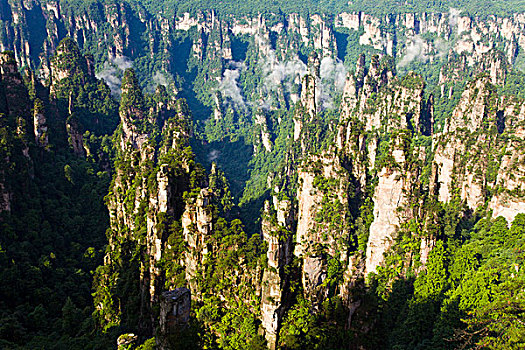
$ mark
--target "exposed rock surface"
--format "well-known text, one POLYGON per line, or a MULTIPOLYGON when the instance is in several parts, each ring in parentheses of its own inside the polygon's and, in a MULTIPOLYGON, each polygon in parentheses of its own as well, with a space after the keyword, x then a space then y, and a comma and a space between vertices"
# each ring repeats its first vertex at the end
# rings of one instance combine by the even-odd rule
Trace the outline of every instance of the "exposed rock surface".
POLYGON ((439 201, 448 202, 455 200, 465 201, 468 208, 474 210, 488 201, 495 217, 501 215, 511 222, 518 213, 523 212, 524 208, 522 201, 518 199, 523 190, 522 150, 524 107, 512 99, 498 98, 495 87, 491 83, 490 74, 479 77, 466 88, 451 118, 446 122, 443 132, 434 136, 435 152, 434 161, 436 168, 439 201))
POLYGON ((379 181, 376 188, 373 199, 374 203, 374 220, 370 227, 370 234, 367 245, 366 256, 366 267, 365 274, 376 272, 377 267, 383 262, 383 256, 393 243, 394 236, 402 220, 399 216, 397 209, 406 203, 406 198, 404 195, 404 183, 401 172, 385 168, 378 173, 379 181))
POLYGON ((384 255, 392 244, 400 225, 413 216, 405 210, 412 192, 417 186, 418 167, 412 165, 420 156, 420 150, 411 150, 407 143, 409 139, 426 133, 432 117, 428 104, 423 97, 424 82, 421 77, 411 73, 402 79, 396 78, 391 63, 387 60, 380 61, 374 57, 368 70, 364 72, 363 59, 358 60, 357 75, 348 77, 343 95, 344 101, 341 107, 341 116, 343 123, 338 130, 336 141, 337 147, 345 152, 349 160, 352 176, 356 179, 361 193, 365 193, 371 175, 377 179, 373 193, 369 193, 373 203, 373 220, 370 226, 366 252, 365 275, 376 271, 377 267, 382 264, 384 255), (381 145, 387 149, 378 150, 381 145))
POLYGON ((190 286, 195 290, 195 279, 198 275, 200 267, 204 260, 209 248, 207 243, 209 235, 212 233, 213 225, 213 217, 210 206, 211 193, 206 189, 202 189, 199 194, 194 203, 187 203, 186 208, 182 217, 182 224, 184 236, 189 248, 185 255, 185 266, 187 278, 190 282, 190 286))
POLYGON ((282 320, 289 303, 289 281, 285 273, 285 267, 291 263, 292 255, 292 235, 293 209, 289 200, 278 200, 275 196, 273 202, 274 203, 266 202, 263 216, 262 229, 263 238, 268 244, 267 256, 268 260, 268 268, 264 270, 262 279, 261 310, 261 319, 269 349, 276 349, 278 344, 278 336, 282 320))
POLYGON ((263 146, 266 152, 271 152, 272 150, 272 142, 270 138, 270 134, 268 128, 268 124, 266 118, 266 117, 262 111, 255 115, 255 122, 256 130, 260 128, 260 139, 263 146))
POLYGON ((503 118, 509 127, 514 129, 511 135, 506 141, 505 152, 502 156, 497 175, 495 187, 497 190, 489 203, 489 208, 493 210, 493 217, 502 216, 511 224, 517 214, 525 212, 525 203, 522 199, 525 189, 525 150, 523 146, 523 141, 525 138, 525 130, 524 126, 525 116, 525 104, 516 104, 509 100, 504 109, 503 118))
POLYGON ((46 121, 45 113, 42 101, 36 100, 34 105, 33 116, 33 120, 35 139, 36 144, 41 147, 46 147, 49 145, 48 134, 48 127, 46 121))
MULTIPOLYGON (((188 142, 189 131, 185 104, 180 101, 160 103, 147 116, 144 106, 144 101, 133 72, 127 71, 123 83, 120 113, 121 118, 119 152, 122 164, 128 164, 129 168, 118 168, 111 190, 111 196, 108 204, 112 234, 110 238, 111 249, 117 249, 114 241, 138 239, 137 244, 144 246, 145 252, 144 260, 141 265, 141 288, 144 318, 148 317, 146 312, 158 299, 164 288, 165 273, 158 265, 167 249, 168 225, 181 217, 185 207, 182 197, 184 191, 188 189, 188 177, 191 170, 188 164, 191 160, 183 151, 188 142), (150 142, 150 133, 158 127, 162 127, 163 143, 155 148, 150 142), (167 155, 174 152, 181 155, 180 164, 175 168, 168 163, 162 163, 168 160, 167 155), (156 164, 151 162, 156 158, 156 164), (138 231, 145 228, 145 232, 138 231)), ((112 265, 109 255, 105 264, 112 265)), ((110 255, 115 253, 110 250, 110 255)))
POLYGON ((24 181, 27 170, 31 168, 32 160, 29 154, 29 147, 35 138, 32 126, 33 122, 30 110, 30 101, 28 91, 18 70, 17 63, 13 52, 2 52, 0 55, 0 81, 2 88, 0 92, 0 128, 2 128, 2 143, 0 158, 0 213, 5 212, 9 213, 13 208, 14 195, 12 185, 15 179, 24 181), (23 170, 24 173, 16 173, 23 170))
POLYGON ((169 343, 166 341, 168 334, 181 334, 189 324, 191 307, 191 291, 187 288, 182 287, 169 291, 163 292, 160 298, 160 304, 159 327, 158 333, 156 340, 159 349, 170 349, 169 343))

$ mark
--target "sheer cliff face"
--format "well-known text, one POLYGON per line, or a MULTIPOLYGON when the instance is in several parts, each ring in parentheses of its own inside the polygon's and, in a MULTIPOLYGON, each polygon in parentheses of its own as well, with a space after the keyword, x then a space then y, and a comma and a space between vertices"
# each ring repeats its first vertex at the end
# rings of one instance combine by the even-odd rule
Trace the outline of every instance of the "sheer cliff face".
POLYGON ((399 14, 395 16, 378 17, 363 13, 341 13, 332 18, 316 14, 308 18, 295 14, 286 15, 286 20, 269 21, 259 16, 235 18, 218 16, 212 13, 192 16, 187 13, 175 19, 166 19, 150 14, 141 6, 132 6, 124 2, 108 4, 91 8, 74 8, 51 1, 44 2, 11 0, 2 9, 2 19, 5 23, 0 49, 15 51, 17 60, 26 65, 36 64, 50 56, 65 33, 79 43, 81 47, 96 46, 99 38, 108 42, 107 53, 109 57, 132 56, 152 53, 158 44, 167 44, 164 51, 168 53, 173 42, 169 36, 176 31, 188 31, 194 28, 202 35, 195 36, 193 55, 198 58, 211 52, 201 46, 211 32, 218 30, 220 41, 208 43, 209 47, 216 46, 213 54, 226 59, 232 59, 231 36, 256 35, 261 39, 261 54, 266 55, 270 52, 269 33, 289 33, 297 38, 295 48, 301 43, 310 45, 321 52, 323 57, 336 51, 333 31, 338 28, 345 28, 351 31, 363 30, 358 39, 359 45, 370 45, 386 54, 404 56, 404 51, 413 47, 423 47, 421 55, 430 57, 438 55, 448 46, 456 53, 470 53, 469 63, 474 64, 480 56, 492 48, 495 40, 502 41, 506 57, 512 62, 519 47, 525 46, 525 35, 523 31, 525 24, 525 16, 521 14, 505 18, 491 16, 482 20, 474 17, 460 16, 454 13, 443 13, 399 14), (148 29, 156 30, 160 35, 148 34, 144 41, 147 45, 144 53, 136 35, 131 34, 138 29, 144 32, 148 29), (37 26, 46 34, 44 39, 24 30, 30 25, 37 26), (436 33, 441 41, 425 42, 421 36, 428 33, 436 33), (101 20, 109 26, 110 33, 103 33, 99 30, 104 26, 101 20), (396 29, 394 33, 388 29, 394 22, 396 29), (481 40, 492 35, 493 39, 481 40), (42 51, 45 56, 38 58, 42 51))
POLYGON ((483 175, 487 170, 483 168, 486 163, 487 152, 480 148, 495 142, 491 138, 487 140, 487 134, 480 132, 484 129, 482 123, 490 118, 494 118, 497 107, 497 97, 493 88, 486 79, 479 79, 465 90, 452 116, 447 122, 442 133, 435 136, 435 162, 437 166, 438 178, 438 199, 443 202, 449 202, 455 194, 453 189, 458 189, 460 198, 465 199, 470 208, 475 208, 484 201, 484 194, 485 180, 483 175), (483 160, 475 161, 477 157, 465 159, 467 148, 470 155, 483 157, 483 160), (467 141, 473 139, 474 134, 478 135, 478 141, 473 145, 467 141), (475 177, 476 172, 480 175, 475 177))
POLYGON ((523 171, 520 161, 522 157, 523 115, 523 104, 512 99, 499 97, 488 76, 482 76, 468 85, 452 115, 446 122, 442 133, 434 134, 434 160, 437 183, 437 196, 441 202, 464 201, 468 208, 475 210, 488 201, 494 216, 504 216, 509 223, 525 208, 518 198, 522 195, 523 185, 522 175, 523 171))
POLYGON ((262 278, 261 305, 261 319, 269 349, 275 349, 278 343, 278 336, 283 317, 290 302, 289 279, 285 272, 285 268, 292 262, 292 238, 293 210, 291 200, 279 200, 275 195, 272 202, 266 202, 263 215, 262 230, 262 234, 264 241, 268 243, 267 257, 268 261, 268 268, 264 270, 262 278))
MULTIPOLYGON (((525 44, 525 16, 521 14, 503 18, 494 16, 482 19, 449 13, 400 14, 393 16, 374 16, 364 13, 342 13, 332 16, 316 14, 307 17, 296 14, 280 15, 274 14, 246 16, 219 15, 213 12, 193 14, 185 13, 173 19, 150 13, 139 4, 120 2, 96 6, 74 7, 59 2, 9 0, 3 7, 0 15, 4 25, 0 30, 0 50, 14 50, 15 57, 23 66, 41 67, 41 77, 50 78, 50 58, 63 37, 68 36, 77 42, 83 51, 95 52, 98 71, 102 70, 102 62, 113 63, 117 66, 127 65, 126 57, 134 60, 155 58, 162 62, 155 72, 142 73, 153 79, 159 72, 171 75, 181 74, 180 55, 188 56, 189 67, 196 69, 204 84, 195 88, 210 101, 219 95, 215 106, 208 102, 209 107, 215 109, 215 117, 220 120, 229 108, 233 113, 246 102, 241 100, 227 88, 226 82, 241 81, 244 75, 259 74, 260 80, 249 94, 241 97, 252 103, 280 108, 293 106, 298 100, 298 84, 307 71, 305 64, 300 58, 306 51, 316 50, 321 58, 343 57, 347 49, 345 42, 336 40, 336 33, 351 34, 354 46, 360 45, 362 50, 372 47, 382 53, 394 56, 403 68, 413 61, 434 61, 450 54, 464 55, 463 64, 467 67, 474 66, 495 47, 501 48, 506 59, 512 64, 525 44), (249 55, 239 45, 239 41, 248 45, 249 55), (41 35, 30 34, 37 32, 45 33, 41 35)), ((495 72, 502 61, 495 60, 494 65, 481 68, 495 72)))
POLYGON ((0 70, 2 81, 5 87, 4 90, 5 97, 4 98, 5 114, 12 120, 16 122, 16 127, 17 133, 25 143, 24 152, 27 155, 29 141, 33 138, 32 128, 30 127, 33 123, 30 116, 30 110, 29 97, 27 89, 18 70, 17 62, 12 52, 4 52, 0 54, 0 70))
MULTIPOLYGON (((188 144, 189 133, 187 109, 182 101, 171 101, 167 99, 165 90, 159 89, 154 96, 155 103, 148 111, 134 73, 128 70, 124 75, 120 111, 121 122, 118 133, 118 159, 112 187, 106 201, 110 212, 111 234, 107 235, 111 244, 106 259, 106 266, 118 273, 126 273, 115 265, 118 261, 114 255, 126 254, 122 242, 128 242, 141 252, 139 271, 133 272, 140 274, 141 311, 142 327, 150 330, 154 327, 148 311, 165 289, 164 285, 175 283, 159 265, 165 254, 171 254, 168 242, 169 234, 181 234, 170 230, 173 223, 180 220, 185 208, 183 192, 189 190, 190 172, 194 169, 193 154, 184 151, 188 144), (160 144, 156 144, 154 132, 159 132, 162 136, 160 144)), ((115 310, 114 319, 118 319, 120 310, 115 310)), ((170 276, 176 280, 178 276, 170 276)), ((108 287, 112 283, 107 281, 108 287)))
POLYGON ((408 209, 413 202, 412 196, 419 190, 418 177, 427 149, 411 147, 411 139, 416 139, 427 133, 432 117, 428 102, 423 98, 424 81, 418 75, 409 74, 401 79, 395 76, 388 61, 379 62, 376 58, 372 58, 371 64, 365 75, 363 64, 364 60, 360 58, 356 70, 358 74, 347 78, 341 109, 341 118, 343 122, 339 128, 336 140, 337 147, 345 153, 349 160, 353 177, 358 181, 360 192, 365 194, 367 186, 373 183, 373 192, 368 194, 373 202, 373 220, 370 225, 368 240, 366 247, 365 274, 376 272, 377 266, 382 264, 384 255, 392 244, 401 225, 414 217, 413 209, 408 209))
MULTIPOLYGON (((208 242, 209 238, 212 234, 213 226, 213 214, 210 206, 212 193, 208 189, 203 189, 194 201, 187 203, 182 219, 182 223, 184 238, 187 243, 189 248, 184 257, 186 274, 186 277, 190 284, 191 289, 197 292, 198 288, 196 281, 200 273, 199 268, 204 262, 205 257, 209 250, 208 242)), ((197 293, 195 294, 199 297, 202 297, 197 293)))
POLYGON ((303 263, 302 276, 302 283, 306 294, 315 302, 321 302, 326 296, 327 288, 323 283, 327 276, 327 261, 333 258, 343 261, 347 260, 347 254, 349 238, 349 213, 346 209, 348 205, 348 177, 347 172, 341 165, 339 159, 328 153, 319 157, 311 156, 305 159, 298 170, 299 186, 297 193, 298 209, 298 217, 295 241, 294 254, 302 259, 303 263))
POLYGON ((503 113, 499 112, 498 120, 512 130, 508 134, 507 139, 503 140, 505 152, 500 159, 497 169, 497 173, 494 193, 489 204, 489 208, 493 210, 493 217, 501 216, 505 217, 511 223, 517 214, 525 212, 525 204, 522 199, 525 188, 525 181, 524 152, 523 141, 525 137, 524 120, 525 122, 525 104, 512 101, 502 101, 502 107, 503 113))

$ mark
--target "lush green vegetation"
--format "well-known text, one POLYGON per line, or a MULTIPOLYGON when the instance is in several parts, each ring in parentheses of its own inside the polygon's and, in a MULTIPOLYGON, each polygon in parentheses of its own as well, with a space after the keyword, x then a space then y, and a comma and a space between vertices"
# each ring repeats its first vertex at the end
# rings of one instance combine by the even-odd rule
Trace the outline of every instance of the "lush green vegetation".
MULTIPOLYGON (((1 114, 1 157, 10 161, 1 163, 3 188, 11 193, 11 211, 1 213, 0 224, 0 348, 40 348, 59 349, 110 348, 113 341, 110 335, 98 334, 92 314, 93 308, 91 293, 93 272, 102 262, 106 241, 104 233, 109 223, 109 216, 102 199, 105 195, 111 179, 108 164, 111 153, 111 144, 107 135, 112 133, 115 126, 115 102, 110 98, 107 86, 88 76, 84 66, 73 64, 83 59, 75 44, 65 40, 64 45, 69 55, 61 63, 74 65, 79 70, 55 88, 59 104, 69 96, 73 96, 69 106, 80 113, 79 121, 86 132, 86 146, 91 152, 85 159, 70 152, 65 128, 66 114, 60 109, 56 118, 49 118, 53 107, 43 87, 27 79, 28 86, 16 85, 16 80, 7 80, 5 74, 2 87, 3 99, 8 94, 7 103, 16 114, 1 114), (32 132, 27 129, 21 134, 17 132, 16 124, 32 105, 49 119, 47 124, 50 144, 38 146, 31 139, 32 132), (90 79, 86 85, 79 84, 83 80, 90 79)), ((21 76, 14 72, 19 82, 21 76)))
MULTIPOLYGON (((304 14, 361 11, 378 15, 430 11, 447 12, 452 7, 477 15, 514 13, 525 10, 521 1, 352 1, 272 1, 262 11, 257 1, 125 1, 61 1, 61 11, 70 14, 86 13, 98 24, 97 35, 80 38, 86 57, 70 38, 63 40, 50 63, 52 75, 43 86, 32 73, 3 73, 0 88, 0 160, 0 195, 9 190, 11 209, 0 214, 0 348, 98 349, 113 348, 118 334, 134 332, 139 340, 129 348, 154 349, 159 313, 158 292, 184 286, 191 287, 194 299, 189 327, 169 337, 174 348, 263 349, 267 346, 260 319, 263 273, 270 271, 280 276, 284 292, 278 346, 284 349, 346 349, 353 346, 390 349, 445 349, 466 348, 519 349, 524 347, 525 276, 522 267, 525 244, 525 215, 519 214, 512 225, 486 211, 486 205, 474 213, 456 198, 449 204, 439 204, 429 192, 433 174, 431 149, 430 115, 425 129, 415 130, 408 109, 379 117, 387 121, 378 129, 364 132, 367 121, 353 115, 341 118, 341 91, 330 97, 332 105, 312 116, 289 96, 299 93, 300 75, 285 74, 277 87, 270 85, 268 67, 261 63, 254 37, 230 35, 233 63, 203 43, 204 56, 199 60, 191 41, 219 42, 227 32, 192 30, 167 34, 149 26, 152 13, 167 17, 216 9, 220 16, 264 13, 268 23, 276 23, 292 12, 304 14), (288 262, 278 270, 267 265, 267 244, 261 238, 261 211, 265 201, 287 200, 293 209, 291 229, 278 231, 290 239, 298 214, 299 170, 313 173, 313 193, 318 201, 310 234, 316 237, 311 253, 323 261, 323 281, 312 298, 302 284, 302 259, 293 256, 293 246, 287 248, 288 262), (408 209, 423 216, 403 223, 385 264, 369 281, 352 281, 349 301, 339 297, 351 258, 355 272, 364 257, 374 214, 374 190, 381 170, 413 172, 408 209), (106 49, 120 43, 114 33, 134 36, 123 52, 132 59, 134 68, 115 72, 115 79, 123 78, 121 94, 93 75, 93 63, 101 73, 110 56, 106 49), (35 144, 31 130, 33 113, 46 116, 48 129, 35 144), (233 71, 241 102, 224 92, 225 70, 233 71), (167 183, 171 186, 167 212, 158 212, 159 188, 167 183), (365 140, 337 148, 336 136, 347 127, 351 140, 365 140), (420 261, 422 238, 435 245, 424 267, 420 261), (105 14, 125 17, 127 28, 112 28, 105 14), (373 141, 377 143, 374 166, 364 162, 373 141), (361 188, 355 169, 361 164, 367 185, 361 188), (402 149, 407 160, 401 167, 392 153, 402 149), (157 87, 153 78, 160 71, 170 78, 157 87), (302 123, 298 141, 294 141, 294 122, 302 123), (189 253, 195 260, 191 277, 187 264, 189 253), (359 303, 353 316, 350 324, 348 309, 359 303), (81 138, 80 149, 71 150, 77 136, 81 138), (161 241, 162 255, 155 254, 157 241, 161 241), (322 162, 331 157, 331 170, 322 162), (214 107, 221 116, 213 119, 214 107), (270 149, 262 141, 267 135, 270 149)), ((334 53, 349 70, 365 50, 383 78, 397 70, 399 75, 387 89, 381 80, 373 81, 364 111, 371 119, 398 90, 422 92, 420 104, 433 103, 433 130, 441 131, 468 83, 487 67, 480 65, 466 66, 466 54, 438 57, 431 62, 416 59, 396 68, 394 59, 369 55, 379 50, 358 44, 363 30, 336 29, 334 53), (440 86, 440 73, 455 77, 440 86)), ((460 166, 483 159, 487 165, 486 183, 495 183, 499 164, 509 138, 504 119, 478 129, 473 135, 457 134, 468 143, 460 166), (490 141, 476 149, 474 139, 485 137, 490 141)), ((298 36, 271 33, 268 45, 281 62, 293 62, 296 70, 304 70, 312 50, 298 36), (277 45, 293 48, 278 53, 277 45)), ((525 95, 525 74, 504 63, 504 84, 488 87, 487 114, 492 116, 500 95, 519 102, 525 95)), ((44 48, 43 19, 35 15, 29 38, 32 48, 44 48)), ((505 189, 486 187, 486 198, 505 189)), ((523 63, 523 52, 517 52, 516 69, 523 63)), ((62 22, 56 34, 62 38, 67 26, 62 22)), ((12 52, 1 64, 14 64, 12 52)), ((505 55, 495 50, 488 53, 499 59, 505 55)), ((32 50, 32 60, 40 60, 32 50)))
POLYGON ((145 7, 154 11, 164 12, 165 15, 178 14, 185 12, 193 12, 213 9, 222 14, 255 14, 263 12, 270 13, 325 13, 334 14, 346 11, 362 11, 373 14, 385 14, 427 12, 448 12, 450 8, 456 8, 476 15, 497 14, 505 14, 521 12, 525 9, 522 1, 518 0, 505 1, 497 0, 486 1, 482 0, 468 1, 463 0, 445 1, 436 1, 414 0, 409 1, 391 0, 371 1, 360 0, 351 2, 340 0, 325 0, 321 1, 307 0, 294 1, 278 0, 268 4, 262 10, 259 2, 253 0, 240 3, 230 0, 224 1, 204 1, 194 0, 178 1, 166 0, 162 2, 152 0, 140 1, 145 7))
POLYGON ((37 162, 34 168, 34 181, 28 181, 14 193, 17 200, 13 206, 13 216, 3 215, 0 260, 1 296, 0 311, 0 340, 2 348, 36 348, 63 349, 106 348, 113 340, 95 336, 95 325, 91 315, 92 311, 91 287, 94 270, 102 261, 105 238, 104 233, 108 224, 108 213, 101 199, 107 191, 110 178, 107 172, 99 170, 97 165, 78 158, 65 150, 56 153, 32 154, 37 162))
POLYGON ((403 247, 408 247, 410 235, 400 239, 389 258, 390 268, 381 270, 373 284, 368 302, 381 311, 367 321, 375 325, 373 332, 367 338, 368 346, 395 349, 413 349, 417 348, 434 349, 478 348, 501 349, 519 349, 525 344, 524 331, 521 321, 524 312, 523 273, 520 263, 524 257, 523 252, 524 236, 521 232, 524 228, 524 215, 520 214, 509 228, 504 218, 483 218, 452 236, 441 238, 431 253, 424 273, 414 274, 414 270, 406 272, 399 268, 403 264, 401 257, 403 247), (392 274, 405 277, 396 280, 385 289, 385 281, 392 280, 392 274))

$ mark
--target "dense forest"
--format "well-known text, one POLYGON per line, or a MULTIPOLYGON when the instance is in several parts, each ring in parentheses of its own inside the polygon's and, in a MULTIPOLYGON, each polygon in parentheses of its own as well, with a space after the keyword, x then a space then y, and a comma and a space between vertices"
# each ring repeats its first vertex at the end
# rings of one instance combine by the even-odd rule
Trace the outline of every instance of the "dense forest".
POLYGON ((228 1, 0 0, 0 167, 0 349, 521 349, 525 347, 525 191, 525 10, 521 1, 274 1, 267 4, 228 1))
POLYGON ((161 2, 149 0, 138 2, 154 13, 159 11, 166 15, 181 14, 185 12, 193 12, 204 11, 212 9, 224 14, 244 15, 248 14, 255 15, 261 13, 300 13, 305 14, 312 13, 338 14, 344 11, 362 11, 370 14, 385 15, 401 13, 436 12, 446 13, 451 8, 461 10, 473 15, 507 15, 524 11, 524 3, 517 0, 506 1, 494 0, 456 1, 384 0, 371 2, 362 0, 354 1, 331 0, 324 1, 302 0, 295 1, 277 0, 267 4, 262 9, 259 2, 253 1, 247 1, 240 4, 234 1, 202 1, 198 0, 176 1, 165 1, 161 2))

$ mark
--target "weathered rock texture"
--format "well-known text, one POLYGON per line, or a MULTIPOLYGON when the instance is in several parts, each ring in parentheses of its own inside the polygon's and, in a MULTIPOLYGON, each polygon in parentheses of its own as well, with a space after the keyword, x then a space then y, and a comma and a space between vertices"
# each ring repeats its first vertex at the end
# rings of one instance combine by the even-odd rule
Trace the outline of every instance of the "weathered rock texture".
POLYGON ((190 320, 191 302, 191 291, 187 288, 183 287, 168 291, 163 292, 160 298, 159 335, 156 339, 160 350, 170 349, 169 343, 165 341, 167 339, 166 335, 170 334, 181 334, 188 326, 190 320))
MULTIPOLYGON (((505 77, 497 74, 498 68, 507 62, 514 63, 525 44, 525 17, 522 13, 507 17, 491 16, 485 18, 447 13, 406 13, 393 16, 376 16, 361 12, 352 13, 342 12, 334 16, 314 14, 309 17, 294 13, 281 16, 276 14, 232 16, 213 12, 184 13, 175 18, 166 18, 159 14, 150 13, 140 4, 120 1, 93 6, 75 6, 57 1, 34 1, 9 0, 2 7, 0 18, 3 24, 0 28, 0 50, 13 50, 16 59, 24 66, 33 68, 40 67, 40 77, 52 80, 62 77, 60 72, 52 73, 50 59, 63 37, 68 36, 77 42, 83 51, 95 52, 96 57, 86 57, 84 64, 94 73, 94 62, 118 65, 130 59, 162 57, 160 72, 171 74, 179 70, 179 53, 185 52, 188 44, 189 67, 196 69, 204 84, 195 88, 204 94, 217 97, 211 107, 217 120, 222 120, 226 112, 236 114, 236 108, 244 104, 220 87, 227 77, 253 73, 246 70, 246 66, 259 66, 262 75, 253 95, 241 97, 270 108, 292 107, 298 100, 298 83, 309 70, 299 57, 302 47, 319 52, 319 60, 336 57, 346 51, 346 47, 339 47, 334 32, 347 29, 352 34, 360 33, 353 44, 362 46, 363 50, 372 47, 382 53, 393 56, 404 66, 413 60, 434 61, 446 55, 458 55, 460 65, 490 71, 494 83, 505 77), (233 43, 248 38, 255 55, 246 58, 233 43), (501 57, 494 57, 489 64, 479 65, 485 56, 493 54, 496 47, 502 50, 501 57), (42 37, 29 32, 42 32, 42 37), (239 61, 245 61, 245 66, 239 65, 239 61)), ((152 78, 157 72, 149 72, 152 78)))
POLYGON ((267 256, 268 262, 268 268, 264 270, 262 279, 261 308, 261 319, 269 349, 276 349, 278 342, 278 336, 282 319, 289 303, 289 279, 285 272, 285 267, 291 263, 292 257, 292 239, 293 209, 290 200, 280 200, 274 196, 273 203, 267 202, 265 204, 262 226, 262 234, 263 238, 268 244, 267 256))
POLYGON ((359 191, 364 193, 369 182, 376 178, 374 192, 370 194, 373 204, 373 220, 370 226, 366 254, 365 275, 376 271, 377 267, 382 264, 384 255, 390 247, 401 224, 414 217, 407 208, 411 202, 411 197, 418 188, 417 179, 420 171, 418 165, 421 151, 424 155, 425 150, 414 149, 410 148, 410 140, 430 132, 429 127, 432 117, 428 102, 423 99, 424 82, 420 76, 409 74, 401 79, 394 76, 391 63, 387 60, 380 61, 374 56, 367 74, 363 74, 362 59, 358 62, 357 75, 348 77, 343 95, 344 99, 341 109, 343 123, 339 128, 336 141, 337 146, 345 152, 351 163, 352 176, 358 180, 359 191))
MULTIPOLYGON (((169 225, 174 221, 179 220, 184 210, 183 192, 189 189, 189 174, 193 165, 192 155, 184 152, 189 136, 187 109, 183 101, 167 101, 158 96, 156 105, 151 108, 149 116, 145 110, 144 101, 133 72, 127 71, 123 81, 121 106, 120 110, 121 124, 119 132, 119 161, 121 166, 117 167, 108 202, 112 234, 109 237, 111 248, 105 261, 110 266, 115 263, 112 257, 122 249, 122 241, 133 242, 144 249, 144 256, 140 259, 141 307, 144 319, 149 317, 148 309, 157 302, 166 282, 166 271, 159 268, 159 264, 168 248, 169 225), (155 128, 161 130, 163 137, 162 145, 155 147, 152 143, 151 134, 155 128), (179 156, 175 159, 169 156, 175 154, 179 156)), ((150 329, 154 325, 145 321, 150 329)))
POLYGON ((482 75, 468 85, 450 119, 448 119, 442 132, 434 135, 434 160, 437 183, 436 192, 439 200, 443 202, 463 201, 467 207, 473 211, 488 202, 494 216, 502 216, 511 222, 517 214, 524 211, 523 202, 518 198, 522 195, 523 185, 521 160, 523 156, 522 138, 523 134, 523 105, 511 98, 499 98, 489 75, 482 75))

